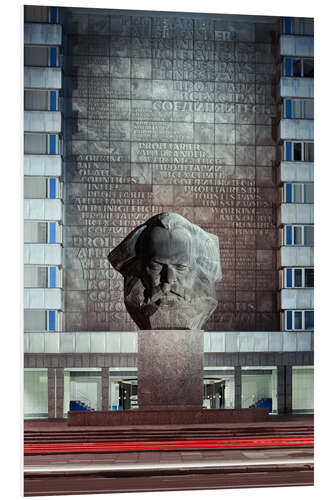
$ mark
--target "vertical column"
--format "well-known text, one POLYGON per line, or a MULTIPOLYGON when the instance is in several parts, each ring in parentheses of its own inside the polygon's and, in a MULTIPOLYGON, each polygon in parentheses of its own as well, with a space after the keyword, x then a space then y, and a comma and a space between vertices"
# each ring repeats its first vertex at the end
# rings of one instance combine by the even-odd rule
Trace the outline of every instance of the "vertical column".
POLYGON ((242 392, 241 368, 241 366, 235 366, 234 369, 235 387, 234 385, 235 391, 235 409, 243 407, 242 406, 242 402, 241 398, 242 392))
POLYGON ((285 412, 287 413, 291 413, 292 411, 292 366, 285 366, 285 412))
POLYGON ((57 368, 56 371, 56 418, 63 418, 64 400, 64 369, 62 368, 57 368))
POLYGON ((104 367, 102 370, 102 411, 107 411, 109 406, 109 368, 104 367))
POLYGON ((278 398, 278 412, 279 414, 284 413, 286 413, 286 379, 285 366, 280 364, 277 368, 278 374, 277 386, 278 398))
POLYGON ((56 409, 55 406, 55 368, 48 368, 48 418, 51 419, 55 418, 56 409))

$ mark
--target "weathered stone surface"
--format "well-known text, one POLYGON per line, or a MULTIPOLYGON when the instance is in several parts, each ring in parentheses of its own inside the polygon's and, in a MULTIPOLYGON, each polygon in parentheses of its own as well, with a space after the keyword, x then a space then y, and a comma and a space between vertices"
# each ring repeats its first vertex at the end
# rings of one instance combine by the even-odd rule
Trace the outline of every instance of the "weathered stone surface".
POLYGON ((192 407, 201 408, 203 395, 203 331, 199 330, 140 330, 138 334, 138 404, 140 409, 151 408, 187 408, 192 407))
MULTIPOLYGON (((206 329, 276 330, 280 327, 276 309, 278 285, 274 271, 269 274, 267 269, 247 267, 237 257, 253 250, 272 250, 274 259, 278 241, 276 210, 278 200, 271 195, 277 191, 276 176, 277 144, 275 135, 278 107, 275 90, 280 67, 274 62, 279 19, 243 17, 238 20, 225 15, 189 15, 157 13, 121 13, 68 8, 66 13, 68 41, 64 58, 64 109, 65 131, 64 172, 66 185, 71 183, 64 206, 65 226, 77 228, 75 234, 69 232, 64 243, 65 251, 75 254, 77 280, 72 272, 65 274, 67 291, 85 292, 87 309, 80 323, 94 330, 134 330, 135 325, 125 308, 120 275, 108 265, 106 257, 131 231, 151 217, 162 212, 177 212, 206 231, 217 235, 222 249, 223 281, 217 285, 223 293, 234 297, 232 304, 219 306, 205 324, 206 329), (263 311, 262 297, 250 311, 247 303, 236 299, 237 293, 248 290, 272 297, 272 311, 263 311)), ((81 309, 79 294, 68 294, 66 303, 70 314, 81 309)), ((64 270, 72 263, 67 258, 64 270)))
POLYGON ((191 329, 201 328, 217 306, 215 283, 222 278, 218 240, 216 236, 208 233, 176 213, 163 213, 153 217, 130 233, 108 256, 111 265, 124 276, 124 285, 125 305, 132 318, 141 329, 191 329))

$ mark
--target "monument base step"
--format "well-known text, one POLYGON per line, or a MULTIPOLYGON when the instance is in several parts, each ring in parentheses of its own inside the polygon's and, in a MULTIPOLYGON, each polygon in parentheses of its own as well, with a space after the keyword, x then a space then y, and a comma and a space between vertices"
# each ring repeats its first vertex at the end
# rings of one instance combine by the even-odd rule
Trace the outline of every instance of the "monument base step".
POLYGON ((259 422, 268 421, 268 408, 226 409, 197 409, 189 408, 181 409, 138 409, 118 411, 68 411, 67 426, 113 426, 146 425, 167 425, 190 424, 213 424, 259 422))

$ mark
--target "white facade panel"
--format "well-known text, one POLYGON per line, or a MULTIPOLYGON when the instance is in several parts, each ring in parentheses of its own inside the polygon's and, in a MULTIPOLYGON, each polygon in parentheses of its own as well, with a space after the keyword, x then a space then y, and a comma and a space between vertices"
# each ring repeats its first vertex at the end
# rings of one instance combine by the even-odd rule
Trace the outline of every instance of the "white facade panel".
POLYGON ((298 119, 281 119, 280 124, 280 139, 285 140, 289 139, 292 140, 314 140, 314 120, 298 119))
MULTIPOLYGON (((207 351, 210 352, 224 352, 225 350, 225 334, 222 332, 205 332, 204 337, 204 341, 207 336, 209 338, 209 342, 207 346, 207 351)), ((204 342, 204 350, 206 350, 205 341, 204 342)))
POLYGON ((253 350, 255 352, 268 352, 269 348, 269 342, 268 338, 269 336, 269 332, 259 332, 253 334, 254 347, 253 350))
POLYGON ((296 334, 292 332, 288 332, 284 331, 283 334, 283 351, 286 352, 293 352, 297 350, 297 339, 296 334))
POLYGON ((281 309, 313 309, 314 305, 314 296, 313 289, 297 289, 292 288, 288 289, 281 289, 281 309))
POLYGON ((89 332, 80 332, 79 335, 76 331, 75 336, 75 352, 83 353, 86 352, 91 352, 90 345, 91 345, 90 341, 91 335, 89 332))
POLYGON ((124 332, 120 334, 120 352, 123 353, 130 353, 137 352, 137 332, 124 332))
POLYGON ((63 298, 62 290, 58 288, 47 289, 39 288, 24 288, 24 309, 63 309, 63 303, 62 296, 63 298))
POLYGON ((40 45, 61 45, 62 41, 62 26, 58 24, 34 23, 26 23, 24 26, 24 44, 31 45, 35 44, 40 45))
POLYGON ((280 207, 280 216, 282 224, 313 224, 314 220, 314 205, 312 204, 282 203, 280 207))
MULTIPOLYGON (((125 352, 121 350, 119 339, 122 335, 127 336, 133 340, 131 349, 126 352, 137 353, 137 332, 46 332, 42 333, 30 332, 24 333, 24 340, 25 352, 66 353, 93 353, 97 352, 102 353, 118 353, 125 352)), ((213 333, 218 343, 218 337, 225 338, 225 343, 226 349, 222 348, 223 340, 219 352, 270 352, 293 351, 308 351, 312 350, 313 337, 313 332, 290 332, 283 331, 279 332, 206 332, 204 334, 213 333), (251 345, 254 349, 249 349, 251 345)), ((204 352, 216 352, 216 349, 209 351, 205 349, 204 352)))
POLYGON ((60 221, 62 218, 62 203, 60 199, 24 199, 24 218, 27 220, 39 220, 43 221, 47 220, 54 221, 60 221))
POLYGON ((313 332, 298 332, 296 333, 297 351, 309 351, 313 350, 313 332))
POLYGON ((67 333, 63 333, 59 336, 60 342, 60 353, 74 353, 75 351, 75 335, 77 335, 73 332, 70 333, 66 332, 67 333))
MULTIPOLYGON (((108 335, 104 332, 95 332, 90 334, 90 352, 95 353, 107 352, 106 351, 106 335, 108 335)), ((131 351, 134 352, 136 351, 131 351)))
POLYGON ((281 256, 281 267, 290 267, 301 266, 299 267, 305 266, 312 267, 314 264, 314 252, 312 247, 282 246, 280 250, 281 256))
POLYGON ((45 253, 45 264, 50 265, 61 265, 62 263, 62 246, 59 244, 46 244, 48 245, 44 245, 45 253))
POLYGON ((282 161, 280 165, 280 178, 281 182, 314 182, 314 166, 313 162, 302 162, 282 161))
POLYGON ((45 220, 59 221, 62 220, 62 211, 63 205, 61 200, 59 199, 46 199, 44 200, 45 204, 45 220))
POLYGON ((314 82, 313 78, 302 78, 286 77, 282 76, 280 79, 280 91, 281 97, 295 97, 314 98, 314 82))
POLYGON ((61 111, 24 111, 24 132, 37 132, 60 133, 61 131, 61 111))
POLYGON ((24 334, 29 336, 29 353, 44 353, 45 351, 45 334, 41 333, 27 333, 29 334, 24 334))
POLYGON ((310 57, 314 57, 314 41, 313 37, 304 36, 284 35, 280 35, 280 54, 284 56, 291 56, 310 57))
POLYGON ((38 265, 60 265, 62 261, 62 248, 60 244, 28 244, 24 244, 24 264, 38 265))
POLYGON ((278 351, 282 351, 283 349, 283 332, 279 331, 280 332, 269 332, 268 337, 268 351, 271 352, 278 351))
POLYGON ((61 176, 62 172, 62 160, 60 155, 24 155, 24 175, 29 176, 52 176, 57 177, 61 176))
POLYGON ((250 352, 254 351, 254 337, 252 334, 250 335, 246 332, 241 332, 238 334, 239 338, 239 352, 250 352))
POLYGON ((225 352, 238 352, 240 351, 240 347, 239 334, 238 332, 230 332, 232 333, 226 332, 225 339, 225 352))
POLYGON ((44 333, 45 351, 47 353, 49 352, 54 353, 58 353, 60 352, 59 348, 60 344, 59 336, 59 332, 46 332, 48 333, 44 333))
POLYGON ((24 67, 24 86, 27 90, 29 88, 52 89, 62 89, 62 72, 61 68, 53 68, 31 67, 24 67))
POLYGON ((106 346, 107 352, 111 352, 120 353, 120 339, 121 333, 119 332, 107 332, 106 337, 106 346))

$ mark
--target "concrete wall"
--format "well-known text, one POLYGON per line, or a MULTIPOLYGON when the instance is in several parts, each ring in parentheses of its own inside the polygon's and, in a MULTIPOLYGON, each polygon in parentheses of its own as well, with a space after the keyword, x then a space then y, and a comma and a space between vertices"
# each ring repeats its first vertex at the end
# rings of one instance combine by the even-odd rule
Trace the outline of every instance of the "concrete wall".
POLYGON ((24 67, 24 84, 25 88, 30 88, 57 89, 61 89, 62 85, 62 68, 53 68, 31 67, 24 67))
POLYGON ((282 203, 280 209, 281 224, 314 224, 314 208, 313 204, 282 203))
MULTIPOLYGON (((137 332, 66 332, 38 333, 28 332, 24 334, 25 342, 25 352, 58 353, 137 353, 137 332)), ((204 352, 209 353, 238 352, 267 352, 308 351, 312 350, 312 332, 296 332, 279 331, 275 332, 204 332, 204 352)))
POLYGON ((58 288, 24 288, 24 309, 63 309, 63 291, 58 288))
POLYGON ((280 249, 280 261, 281 267, 312 267, 314 264, 314 250, 312 247, 292 246, 282 246, 280 249))
POLYGON ((302 162, 282 161, 280 165, 280 178, 281 182, 313 182, 314 178, 314 166, 312 162, 302 162))
POLYGON ((35 244, 26 243, 24 246, 24 264, 56 265, 60 265, 62 260, 62 249, 60 244, 35 244))
POLYGON ((60 133, 61 131, 61 111, 24 111, 24 132, 37 132, 60 133))
POLYGON ((281 292, 281 309, 314 309, 314 296, 313 289, 282 289, 281 292))
POLYGON ((295 97, 314 98, 314 80, 311 78, 302 78, 284 77, 280 77, 280 93, 281 97, 295 97))
POLYGON ((285 56, 314 57, 314 41, 313 37, 306 36, 282 35, 280 35, 280 54, 285 56))
POLYGON ((53 176, 57 177, 61 176, 62 172, 62 163, 60 155, 30 155, 26 154, 24 157, 24 176, 53 176))
POLYGON ((62 26, 58 24, 34 23, 26 23, 24 26, 24 43, 31 45, 35 44, 42 45, 61 45, 62 41, 62 26))
POLYGON ((62 209, 63 205, 61 199, 24 199, 24 216, 25 220, 39 220, 60 221, 62 218, 62 209))
POLYGON ((292 140, 307 140, 314 141, 314 120, 298 119, 281 119, 280 124, 280 136, 281 140, 291 139, 292 140))

